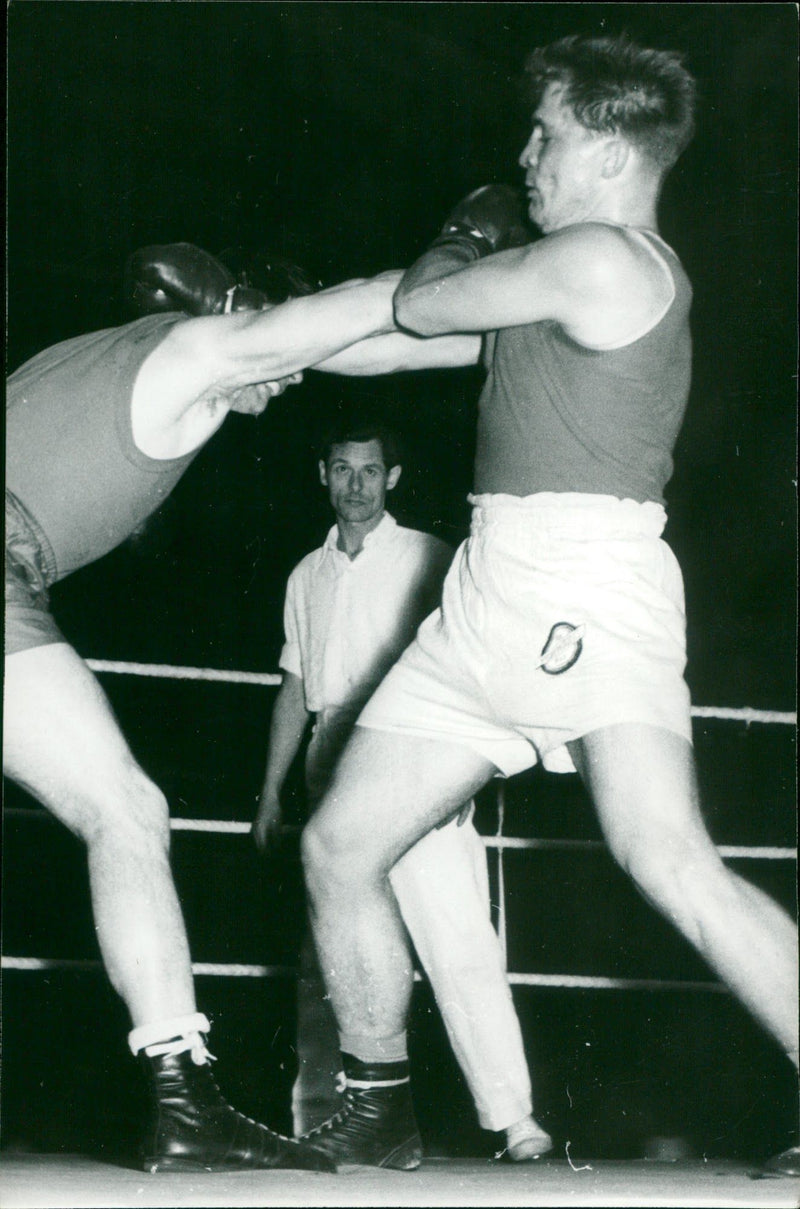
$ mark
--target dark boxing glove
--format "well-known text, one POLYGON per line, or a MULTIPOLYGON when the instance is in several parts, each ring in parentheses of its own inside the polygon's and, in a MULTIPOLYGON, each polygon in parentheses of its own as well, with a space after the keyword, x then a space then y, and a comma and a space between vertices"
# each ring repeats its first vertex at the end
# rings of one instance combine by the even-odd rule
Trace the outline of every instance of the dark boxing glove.
POLYGON ((525 224, 525 210, 521 193, 509 185, 486 185, 472 192, 459 203, 450 214, 440 234, 431 246, 432 248, 454 246, 466 250, 475 259, 529 243, 532 237, 525 224))
POLYGON ((290 299, 311 294, 322 288, 322 283, 313 279, 303 268, 292 261, 269 250, 232 246, 220 252, 219 257, 226 267, 232 271, 238 284, 242 287, 255 287, 264 294, 268 303, 276 305, 290 299))
POLYGON ((261 291, 239 285, 230 270, 212 255, 188 242, 163 245, 152 245, 138 250, 129 257, 125 267, 124 295, 127 305, 140 314, 178 310, 194 316, 263 309, 269 302, 261 291))

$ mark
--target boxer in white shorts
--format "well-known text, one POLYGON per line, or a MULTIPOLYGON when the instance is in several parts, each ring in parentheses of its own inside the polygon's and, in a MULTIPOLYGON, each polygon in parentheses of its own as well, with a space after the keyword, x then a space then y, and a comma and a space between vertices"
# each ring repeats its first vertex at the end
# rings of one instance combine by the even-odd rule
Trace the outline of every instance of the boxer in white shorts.
POLYGON ((606 725, 646 720, 691 741, 690 704, 685 679, 685 623, 682 576, 673 552, 659 537, 667 518, 661 505, 598 496, 546 493, 522 498, 498 495, 471 496, 474 510, 471 537, 457 553, 445 585, 441 613, 431 616, 359 716, 361 726, 464 743, 493 763, 507 777, 541 762, 551 772, 572 772, 575 767, 566 745, 572 740, 606 725))
MULTIPOLYGON (((410 1160, 411 1107, 405 1031, 411 968, 387 873, 406 850, 499 772, 511 773, 541 758, 546 767, 577 768, 589 791, 611 853, 653 906, 674 923, 797 1065, 798 1025, 796 932, 792 920, 772 899, 724 866, 702 820, 690 731, 680 573, 661 539, 664 493, 689 392, 691 286, 675 252, 658 235, 657 207, 664 179, 693 134, 694 82, 676 54, 640 48, 624 39, 566 38, 534 52, 528 61, 534 128, 520 159, 528 194, 528 214, 543 234, 534 243, 521 230, 508 188, 488 185, 457 205, 431 249, 407 271, 394 297, 399 326, 426 337, 483 332, 486 381, 479 403, 473 531, 447 578, 442 610, 422 626, 417 640, 362 715, 327 794, 305 832, 303 848, 316 943, 338 1024, 348 1084, 344 1111, 311 1136, 336 1161, 368 1160, 366 1138, 397 1167, 410 1160)), ((782 1173, 798 1169, 800 1153, 794 1147, 775 1164, 782 1173)))

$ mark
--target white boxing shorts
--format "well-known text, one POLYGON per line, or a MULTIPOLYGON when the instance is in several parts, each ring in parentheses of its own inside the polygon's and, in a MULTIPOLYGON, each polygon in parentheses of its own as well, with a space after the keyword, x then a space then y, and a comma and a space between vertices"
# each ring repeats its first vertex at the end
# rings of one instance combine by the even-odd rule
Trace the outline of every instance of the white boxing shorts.
POLYGON ((621 723, 647 724, 669 730, 692 742, 689 694, 684 678, 686 648, 683 580, 675 555, 661 537, 667 518, 661 505, 600 495, 545 492, 523 498, 499 494, 470 496, 473 512, 470 538, 460 546, 444 584, 442 607, 424 621, 412 643, 376 691, 357 720, 360 726, 464 744, 489 760, 507 777, 540 762, 552 772, 575 771, 566 744, 600 728, 621 723))

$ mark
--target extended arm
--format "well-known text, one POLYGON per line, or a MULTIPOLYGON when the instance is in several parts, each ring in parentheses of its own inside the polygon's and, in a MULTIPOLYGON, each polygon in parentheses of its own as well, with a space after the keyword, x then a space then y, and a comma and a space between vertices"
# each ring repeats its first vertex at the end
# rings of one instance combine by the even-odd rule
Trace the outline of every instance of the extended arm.
POLYGON ((383 274, 368 280, 352 280, 310 296, 290 300, 269 310, 219 316, 215 315, 189 320, 172 330, 173 347, 166 352, 182 363, 181 370, 191 372, 193 389, 204 389, 211 385, 220 390, 232 390, 251 383, 279 380, 317 364, 361 340, 396 330, 391 300, 402 273, 398 271, 383 274))
MULTIPOLYGON (((352 280, 313 295, 284 303, 270 311, 231 317, 234 325, 220 340, 220 351, 226 362, 225 370, 234 386, 254 381, 281 379, 310 367, 330 372, 355 375, 379 374, 409 369, 434 368, 477 363, 481 342, 470 336, 456 335, 431 342, 396 330, 393 309, 394 292, 404 273, 395 269, 368 280, 352 280)), ((210 317, 197 323, 225 323, 225 318, 210 317)))
POLYGON ((200 447, 217 430, 232 407, 259 415, 271 397, 296 374, 369 337, 395 330, 391 300, 401 274, 395 271, 366 281, 351 281, 313 295, 292 299, 271 309, 191 318, 175 324, 144 362, 135 382, 132 403, 132 418, 136 443, 145 453, 158 458, 176 457, 200 447))
POLYGON ((175 325, 143 364, 135 384, 132 405, 134 436, 140 448, 154 458, 176 457, 199 447, 218 429, 232 407, 258 415, 287 382, 310 366, 344 374, 381 374, 403 369, 433 368, 477 363, 481 340, 469 336, 429 342, 396 330, 393 314, 393 295, 403 273, 395 270, 368 280, 352 280, 312 295, 293 299, 267 310, 190 318, 175 325))
POLYGON ((270 726, 268 754, 264 781, 259 799, 259 804, 252 828, 252 834, 257 847, 263 853, 277 839, 282 818, 280 795, 288 773, 300 747, 310 716, 306 708, 302 678, 286 671, 273 708, 270 726))
MULTIPOLYGON (((261 278, 273 294, 239 284, 224 262, 188 242, 144 247, 131 254, 126 263, 123 289, 126 305, 138 314, 180 310, 189 317, 195 317, 268 310, 290 298, 304 297, 317 292, 300 269, 293 267, 291 278, 261 278)), ((470 337, 448 337, 432 343, 405 333, 393 332, 386 336, 370 336, 318 363, 313 367, 328 372, 357 375, 380 374, 410 369, 447 367, 475 363, 480 353, 480 342, 470 337)), ((241 392, 247 397, 230 403, 237 410, 257 410, 246 405, 254 387, 248 386, 241 392)), ((294 379, 290 376, 274 382, 277 387, 294 379)), ((396 271, 394 277, 398 283, 403 273, 396 271)), ((360 283, 348 282, 345 287, 360 283)))
POLYGON ((396 332, 388 335, 368 338, 311 367, 315 370, 351 376, 379 375, 412 370, 450 368, 478 364, 483 339, 478 335, 449 335, 428 339, 407 333, 396 332))

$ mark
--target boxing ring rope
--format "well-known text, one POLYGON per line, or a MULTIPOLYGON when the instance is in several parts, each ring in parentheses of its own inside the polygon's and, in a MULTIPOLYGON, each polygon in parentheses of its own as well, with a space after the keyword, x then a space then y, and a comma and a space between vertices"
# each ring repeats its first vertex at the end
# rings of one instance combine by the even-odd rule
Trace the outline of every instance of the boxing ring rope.
MULTIPOLYGON (((629 979, 594 976, 555 974, 511 974, 506 976, 511 985, 554 987, 565 989, 668 990, 684 991, 689 990, 728 994, 727 988, 721 983, 703 981, 648 979, 629 979)), ((234 963, 214 963, 192 962, 192 971, 195 976, 209 976, 263 978, 295 977, 296 967, 286 966, 234 963)), ((4 956, 2 968, 6 970, 33 972, 56 970, 87 972, 103 970, 102 963, 96 959, 33 958, 4 956)), ((422 981, 422 974, 415 972, 415 981, 422 981)))
MULTIPOLYGON (((87 659, 86 664, 95 672, 190 680, 222 682, 266 686, 279 686, 283 680, 281 674, 236 671, 182 666, 93 659, 87 659)), ((797 712, 779 711, 768 711, 749 708, 693 707, 691 711, 693 717, 743 721, 748 725, 753 722, 797 725, 797 712)))
MULTIPOLYGON (((504 956, 507 952, 504 858, 505 850, 584 851, 605 849, 606 845, 600 840, 526 838, 504 836, 503 831, 505 815, 505 781, 497 779, 497 829, 494 835, 481 837, 485 847, 497 850, 498 892, 497 930, 504 956)), ((578 989, 699 991, 728 994, 726 987, 719 982, 608 977, 559 974, 534 974, 508 973, 508 982, 513 985, 578 989)), ((159 664, 87 659, 87 664, 94 672, 174 679, 274 687, 281 685, 281 674, 249 672, 159 664)), ((737 708, 692 706, 691 717, 762 724, 796 725, 796 712, 737 708)), ((194 975, 263 978, 293 977, 296 972, 295 967, 257 964, 193 962, 192 968, 194 975)), ((32 958, 2 955, 0 966, 3 970, 33 972, 57 969, 76 972, 100 970, 103 964, 96 959, 32 958)), ((797 850, 793 847, 718 845, 717 850, 723 859, 797 860, 797 850)), ((251 822, 182 818, 171 818, 170 830, 224 834, 250 834, 251 822)), ((28 818, 54 819, 45 809, 24 807, 6 809, 5 814, 28 818)), ((280 831, 287 834, 299 834, 300 826, 283 826, 280 831)))
MULTIPOLYGON (((606 850, 606 844, 601 840, 563 839, 549 839, 506 837, 499 831, 494 836, 481 836, 485 847, 499 850, 512 849, 528 849, 558 851, 581 850, 606 850)), ((252 824, 242 821, 182 818, 170 818, 170 829, 174 831, 227 834, 250 834, 252 824)), ((790 860, 796 858, 797 850, 791 847, 717 845, 717 850, 723 859, 747 859, 790 860)), ((5 812, 8 816, 57 821, 50 812, 38 807, 10 807, 5 812)), ((299 835, 302 829, 301 825, 283 825, 280 829, 282 836, 299 835)), ((497 788, 499 796, 504 788, 501 783, 497 788)))

